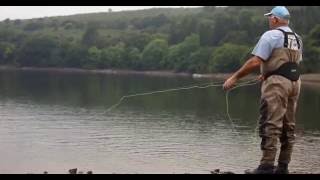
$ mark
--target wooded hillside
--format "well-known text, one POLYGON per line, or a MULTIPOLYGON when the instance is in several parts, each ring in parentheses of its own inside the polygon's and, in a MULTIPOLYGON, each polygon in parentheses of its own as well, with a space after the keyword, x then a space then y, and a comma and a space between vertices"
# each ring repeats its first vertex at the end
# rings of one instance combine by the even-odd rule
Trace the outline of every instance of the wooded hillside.
MULTIPOLYGON (((262 34, 268 29, 268 20, 262 15, 273 8, 256 6, 245 7, 241 6, 221 7, 206 6, 202 8, 166 8, 130 11, 86 14, 69 16, 49 17, 26 20, 14 20, 6 19, 0 23, 0 64, 5 65, 45 67, 73 67, 91 69, 123 69, 146 70, 174 70, 178 72, 207 73, 231 72, 237 69, 249 57, 252 50, 262 34)), ((308 6, 298 7, 290 6, 291 18, 290 25, 296 32, 302 36, 304 44, 304 61, 302 65, 303 73, 320 72, 320 7, 314 6, 308 6)))

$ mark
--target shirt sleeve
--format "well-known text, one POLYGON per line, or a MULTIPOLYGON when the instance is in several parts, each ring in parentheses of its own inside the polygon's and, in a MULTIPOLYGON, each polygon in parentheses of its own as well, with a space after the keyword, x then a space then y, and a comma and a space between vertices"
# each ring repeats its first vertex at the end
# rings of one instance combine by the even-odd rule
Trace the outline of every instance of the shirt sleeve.
POLYGON ((259 57, 265 61, 269 58, 272 52, 273 48, 270 41, 270 36, 268 36, 268 33, 265 33, 260 39, 258 43, 256 45, 252 52, 252 54, 259 57))

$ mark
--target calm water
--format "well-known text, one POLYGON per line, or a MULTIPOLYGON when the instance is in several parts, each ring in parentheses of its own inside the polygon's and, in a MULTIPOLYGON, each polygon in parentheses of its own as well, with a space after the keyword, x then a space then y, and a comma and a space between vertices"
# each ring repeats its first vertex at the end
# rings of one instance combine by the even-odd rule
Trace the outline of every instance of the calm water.
MULTIPOLYGON (((194 89, 132 98, 125 101, 117 108, 110 112, 106 113, 106 109, 113 105, 124 95, 206 83, 209 80, 196 80, 189 78, 178 78, 127 76, 38 72, 2 71, 0 77, 0 173, 42 173, 46 170, 50 173, 67 173, 68 169, 76 167, 83 171, 92 170, 96 173, 208 173, 212 170, 217 169, 241 173, 248 168, 255 168, 260 159, 259 140, 255 133, 258 116, 259 100, 259 85, 240 88, 230 93, 230 111, 233 123, 228 120, 226 113, 226 107, 225 94, 220 87, 213 87, 206 89, 194 89)), ((320 87, 303 85, 297 118, 297 139, 290 170, 302 173, 320 173, 320 87)))

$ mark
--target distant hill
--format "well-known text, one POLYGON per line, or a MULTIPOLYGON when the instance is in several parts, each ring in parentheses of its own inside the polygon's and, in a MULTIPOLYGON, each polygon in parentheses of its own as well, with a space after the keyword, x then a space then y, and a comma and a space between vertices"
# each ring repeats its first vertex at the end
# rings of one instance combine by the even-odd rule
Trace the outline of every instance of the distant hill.
MULTIPOLYGON (((16 66, 61 67, 73 67, 95 69, 123 69, 146 70, 173 70, 179 72, 214 73, 225 72, 231 72, 240 67, 243 62, 248 58, 253 47, 260 37, 268 28, 268 23, 263 14, 271 10, 271 6, 242 6, 220 7, 206 6, 202 8, 158 8, 142 10, 114 12, 95 13, 39 18, 24 20, 14 20, 6 19, 0 23, 0 64, 12 64, 16 66)), ((292 16, 290 26, 304 38, 304 61, 302 68, 304 72, 319 72, 320 66, 319 60, 320 30, 320 7, 314 6, 288 6, 292 16)))

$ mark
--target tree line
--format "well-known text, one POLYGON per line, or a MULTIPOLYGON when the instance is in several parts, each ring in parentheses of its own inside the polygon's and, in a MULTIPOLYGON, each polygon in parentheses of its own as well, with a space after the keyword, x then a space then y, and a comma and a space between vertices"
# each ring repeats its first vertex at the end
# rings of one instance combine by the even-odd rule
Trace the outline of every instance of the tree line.
MULTIPOLYGON (((42 18, 26 20, 14 20, 6 19, 0 23, 0 64, 5 65, 43 67, 72 67, 90 69, 122 69, 145 70, 173 70, 177 72, 204 73, 227 73, 238 69, 250 55, 253 48, 261 36, 268 28, 267 19, 262 15, 273 7, 239 7, 235 6, 223 7, 206 6, 201 8, 194 8, 154 9, 134 11, 114 12, 67 16, 42 18)), ((292 16, 290 26, 303 37, 304 47, 302 70, 306 73, 312 73, 319 72, 320 66, 320 7, 309 6, 297 7, 292 6, 288 8, 292 16)))

